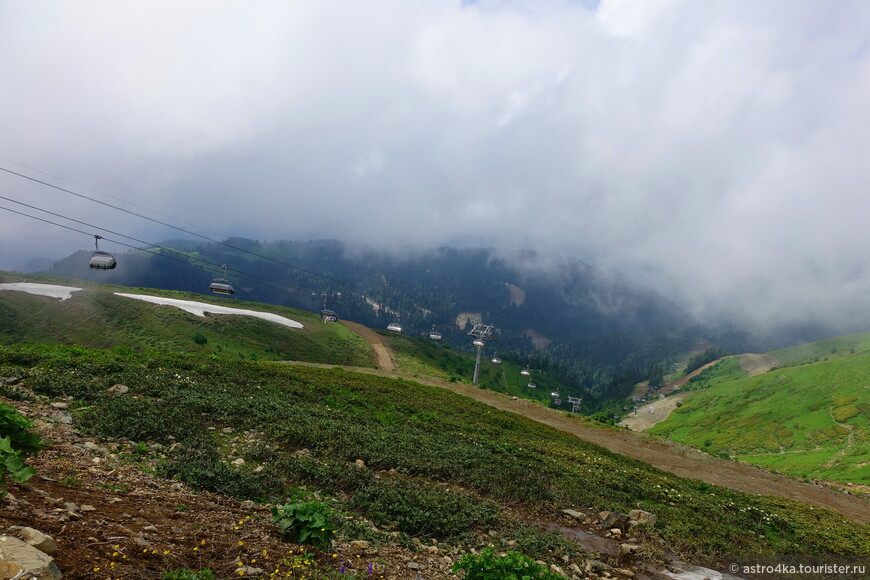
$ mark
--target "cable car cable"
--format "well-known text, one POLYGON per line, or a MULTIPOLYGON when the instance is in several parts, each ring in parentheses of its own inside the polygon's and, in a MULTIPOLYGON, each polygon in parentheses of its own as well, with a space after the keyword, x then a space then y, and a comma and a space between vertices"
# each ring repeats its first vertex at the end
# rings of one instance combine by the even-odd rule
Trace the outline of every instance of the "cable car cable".
POLYGON ((207 241, 269 261, 287 267, 340 284, 346 287, 354 287, 354 285, 312 271, 261 255, 191 231, 186 229, 171 225, 161 221, 93 198, 70 190, 11 170, 0 166, 0 170, 46 186, 117 210, 179 231, 191 235, 201 238, 207 241))
MULTIPOLYGON (((2 196, 0 198, 22 205, 93 228, 110 233, 151 246, 151 248, 145 248, 134 246, 118 240, 102 237, 107 241, 139 251, 187 264, 211 272, 222 272, 205 266, 220 268, 220 264, 199 258, 193 258, 185 253, 171 248, 167 248, 128 236, 52 212, 2 196), (184 256, 186 260, 164 254, 153 249, 163 250, 184 256), (192 259, 202 263, 197 263, 192 259)), ((250 273, 234 269, 234 275, 244 280, 253 282, 258 281, 278 289, 290 289, 317 295, 323 294, 310 289, 297 287, 250 273)), ((92 237, 92 233, 25 213, 6 207, 0 206, 0 209, 63 228, 92 237)))

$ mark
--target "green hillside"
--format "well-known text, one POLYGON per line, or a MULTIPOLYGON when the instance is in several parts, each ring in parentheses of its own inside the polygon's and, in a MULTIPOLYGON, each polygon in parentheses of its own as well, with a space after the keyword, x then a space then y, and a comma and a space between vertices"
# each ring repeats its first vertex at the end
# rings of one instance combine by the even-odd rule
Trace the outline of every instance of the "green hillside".
MULTIPOLYGON (((773 370, 757 376, 724 381, 708 380, 709 387, 691 395, 668 418, 652 428, 651 433, 716 453, 726 453, 733 457, 798 477, 815 478, 831 481, 870 484, 870 428, 867 417, 870 410, 870 353, 863 349, 869 335, 855 335, 771 353, 785 361, 804 364, 773 370), (805 363, 818 357, 819 362, 805 363)), ((719 365, 734 367, 728 358, 719 365)))
POLYGON ((443 389, 350 371, 212 358, 203 355, 94 351, 78 347, 0 346, 0 376, 21 377, 23 386, 5 387, 4 396, 62 398, 67 401, 77 424, 99 438, 133 441, 136 449, 162 444, 158 472, 198 487, 257 501, 274 501, 286 497, 310 497, 314 490, 344 515, 341 533, 347 539, 385 540, 415 537, 479 548, 488 544, 509 547, 545 561, 564 563, 581 556, 579 545, 532 525, 536 521, 557 521, 561 510, 570 507, 593 515, 599 510, 627 511, 640 507, 658 515, 656 526, 632 531, 648 559, 655 560, 667 552, 711 565, 732 554, 870 554, 870 530, 836 513, 779 498, 753 496, 678 477, 615 454, 544 425, 481 404, 443 389), (234 441, 234 453, 246 459, 238 468, 226 462, 226 447, 234 441), (129 396, 115 396, 106 390, 117 382, 129 386, 129 396), (376 524, 376 532, 359 524, 359 515, 376 524))
POLYGON ((792 366, 847 356, 865 351, 870 351, 870 332, 850 335, 834 337, 814 342, 803 344, 788 348, 774 351, 770 353, 778 359, 783 366, 792 366))
POLYGON ((301 360, 312 362, 373 367, 369 344, 341 324, 323 324, 316 313, 296 309, 197 294, 144 288, 131 288, 38 275, 25 275, 1 272, 0 283, 25 282, 77 287, 83 289, 64 301, 19 291, 0 291, 0 344, 73 344, 100 349, 123 348, 138 351, 187 352, 217 357, 256 360, 301 360), (250 316, 197 316, 173 307, 157 305, 115 295, 116 292, 151 295, 267 312, 283 316, 304 324, 304 329, 293 329, 250 316))
MULTIPOLYGON (((384 337, 395 354, 398 370, 405 374, 415 378, 433 378, 451 381, 472 382, 476 356, 453 350, 447 345, 425 340, 416 339, 383 331, 384 337)), ((566 392, 564 384, 555 372, 534 370, 532 378, 521 375, 522 366, 508 359, 502 359, 502 365, 492 365, 491 356, 484 355, 481 359, 479 386, 490 390, 538 401, 548 405, 552 403, 551 392, 566 392), (532 381, 537 388, 531 389, 527 386, 532 381)), ((562 406, 566 407, 567 395, 562 395, 562 406)))

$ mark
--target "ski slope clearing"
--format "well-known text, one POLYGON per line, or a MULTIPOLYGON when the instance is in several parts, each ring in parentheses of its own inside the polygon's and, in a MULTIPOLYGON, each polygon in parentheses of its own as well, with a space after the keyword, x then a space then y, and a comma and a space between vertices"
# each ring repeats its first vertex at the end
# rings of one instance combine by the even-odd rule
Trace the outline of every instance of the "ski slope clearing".
POLYGON ((0 290, 20 291, 32 294, 65 300, 71 298, 73 292, 81 291, 81 288, 37 283, 16 282, 12 283, 4 283, 0 284, 0 290))
POLYGON ((166 298, 156 296, 120 293, 114 293, 118 296, 130 298, 156 304, 172 306, 198 316, 204 317, 206 313, 228 315, 242 315, 251 316, 292 328, 301 329, 305 327, 300 323, 282 316, 265 312, 227 307, 185 300, 166 298))

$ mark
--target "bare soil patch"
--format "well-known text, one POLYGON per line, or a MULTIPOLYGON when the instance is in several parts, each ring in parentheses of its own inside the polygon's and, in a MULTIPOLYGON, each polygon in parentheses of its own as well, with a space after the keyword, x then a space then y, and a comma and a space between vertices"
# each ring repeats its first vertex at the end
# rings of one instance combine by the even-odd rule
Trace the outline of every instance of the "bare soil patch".
POLYGON ((781 363, 777 358, 769 354, 758 354, 749 353, 740 355, 740 368, 745 371, 751 376, 761 374, 779 366, 781 363))

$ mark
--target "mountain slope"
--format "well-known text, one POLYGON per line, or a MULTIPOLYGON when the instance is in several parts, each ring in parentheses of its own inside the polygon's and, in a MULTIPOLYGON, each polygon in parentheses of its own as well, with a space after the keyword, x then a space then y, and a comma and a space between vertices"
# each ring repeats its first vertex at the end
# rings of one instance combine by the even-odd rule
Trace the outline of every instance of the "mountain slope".
POLYGON ((373 364, 367 342, 340 324, 323 324, 315 314, 301 310, 192 294, 139 288, 135 289, 42 276, 0 273, 0 283, 33 282, 83 288, 65 301, 8 289, 0 292, 0 314, 4 318, 0 330, 0 344, 22 343, 73 344, 96 348, 157 349, 164 351, 198 353, 224 358, 243 358, 255 360, 282 360, 293 359, 368 367, 373 364), (292 329, 253 317, 213 315, 202 317, 171 307, 151 304, 115 295, 119 292, 167 297, 278 314, 303 323, 304 329, 292 329))
POLYGON ((736 458, 798 477, 816 478, 845 483, 870 485, 870 425, 868 419, 870 396, 867 378, 870 374, 870 351, 866 350, 868 335, 854 335, 770 353, 784 363, 804 363, 740 379, 710 382, 710 387, 689 395, 669 417, 651 429, 651 433, 713 452, 726 453, 736 458))
MULTIPOLYGON (((655 527, 630 530, 648 557, 659 558, 671 550, 696 562, 715 564, 726 554, 793 553, 870 554, 870 531, 838 514, 784 499, 754 496, 681 478, 614 454, 544 425, 488 407, 440 388, 341 370, 175 355, 97 352, 67 347, 0 347, 0 373, 23 380, 9 395, 67 401, 75 424, 101 441, 132 441, 131 449, 159 449, 157 472, 204 488, 272 504, 299 496, 328 498, 345 516, 342 532, 348 540, 368 536, 389 546, 390 530, 466 550, 490 543, 520 550, 534 557, 566 564, 584 559, 577 545, 536 528, 534 521, 567 523, 560 511, 568 506, 589 517, 590 524, 570 523, 580 537, 596 531, 592 523, 600 510, 628 511, 639 506, 658 515, 655 527), (106 390, 120 382, 131 389, 126 396, 113 395, 106 390), (376 524, 378 533, 358 523, 361 517, 376 524)), ((615 556, 610 563, 624 565, 635 558, 615 556)), ((81 555, 98 555, 99 547, 81 555)))

